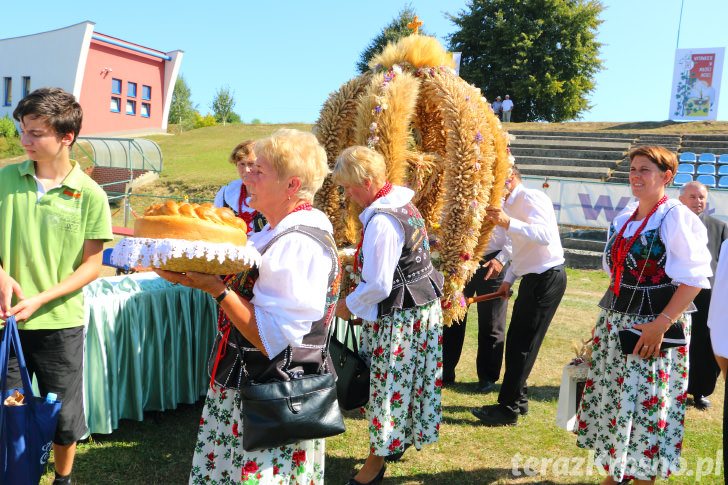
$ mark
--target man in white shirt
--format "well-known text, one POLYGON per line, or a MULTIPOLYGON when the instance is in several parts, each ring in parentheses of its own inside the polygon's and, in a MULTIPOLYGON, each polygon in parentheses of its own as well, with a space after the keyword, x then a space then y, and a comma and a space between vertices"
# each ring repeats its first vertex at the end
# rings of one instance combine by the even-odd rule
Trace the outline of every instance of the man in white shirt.
MULTIPOLYGON (((500 378, 503 359, 508 299, 494 299, 477 303, 478 321, 478 344, 476 362, 476 368, 479 381, 477 391, 481 393, 489 393, 500 378)), ((463 291, 464 297, 494 293, 500 288, 510 259, 511 244, 503 227, 495 226, 479 268, 472 276, 463 291)), ((467 313, 464 318, 443 329, 442 361, 443 365, 443 385, 452 384, 455 380, 455 369, 459 361, 464 341, 467 322, 467 313)))
POLYGON ((491 206, 487 208, 486 218, 504 228, 512 243, 512 260, 499 291, 507 294, 516 278, 522 277, 506 339, 505 354, 505 371, 498 399, 498 404, 473 409, 472 413, 488 426, 516 425, 519 415, 528 414, 528 403, 526 382, 534 364, 543 339, 566 289, 566 273, 563 265, 564 259, 556 217, 551 200, 541 191, 526 188, 522 185, 519 170, 514 166, 506 184, 506 199, 502 208, 491 206))
POLYGON ((507 122, 511 122, 511 115, 514 105, 513 101, 512 101, 507 93, 501 107, 502 113, 502 121, 507 122))
MULTIPOLYGON (((715 357, 724 377, 728 376, 728 320, 726 316, 728 312, 728 239, 722 243, 714 281, 711 298, 707 324, 710 330, 712 344, 715 357)), ((728 405, 724 405, 723 414, 723 462, 728 464, 728 405)), ((726 385, 724 402, 728 402, 728 385, 726 385)))

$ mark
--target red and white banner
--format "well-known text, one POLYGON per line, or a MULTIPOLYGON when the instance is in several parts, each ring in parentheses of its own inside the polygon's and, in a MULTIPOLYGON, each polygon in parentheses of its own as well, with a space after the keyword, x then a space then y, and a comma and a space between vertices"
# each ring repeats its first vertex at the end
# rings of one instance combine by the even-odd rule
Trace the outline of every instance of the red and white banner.
POLYGON ((669 119, 679 121, 716 120, 717 118, 719 93, 723 68, 724 47, 717 48, 697 49, 680 49, 676 50, 669 119))

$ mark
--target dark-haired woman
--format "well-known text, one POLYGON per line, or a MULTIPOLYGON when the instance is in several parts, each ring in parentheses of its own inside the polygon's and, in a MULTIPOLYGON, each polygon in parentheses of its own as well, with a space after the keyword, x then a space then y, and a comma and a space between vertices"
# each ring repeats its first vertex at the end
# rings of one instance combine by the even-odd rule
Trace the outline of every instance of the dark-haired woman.
POLYGON ((607 470, 608 474, 602 484, 613 484, 632 479, 638 484, 648 484, 679 470, 687 392, 688 368, 687 345, 661 349, 664 334, 673 324, 681 327, 689 344, 692 301, 701 288, 707 288, 711 273, 706 230, 695 214, 677 200, 666 199, 665 188, 671 181, 677 167, 676 155, 661 147, 642 146, 630 151, 630 185, 637 202, 627 206, 612 222, 603 261, 604 268, 611 276, 610 286, 599 304, 602 309, 594 331, 592 359, 578 417, 577 445, 581 447, 595 450, 595 461, 607 470), (642 333, 632 348, 622 348, 618 331, 635 328, 642 333))

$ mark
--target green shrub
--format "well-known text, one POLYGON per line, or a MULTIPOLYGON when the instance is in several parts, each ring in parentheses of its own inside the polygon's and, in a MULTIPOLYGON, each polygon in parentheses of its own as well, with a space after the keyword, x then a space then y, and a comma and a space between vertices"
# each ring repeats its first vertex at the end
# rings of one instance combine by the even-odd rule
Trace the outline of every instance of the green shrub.
POLYGON ((0 159, 13 157, 21 155, 25 152, 23 148, 20 143, 19 138, 15 136, 8 137, 0 136, 0 159))
POLYGON ((252 120, 251 124, 261 124, 261 122, 258 118, 252 120))
POLYGON ((215 119, 212 115, 208 113, 204 118, 197 112, 195 112, 195 119, 194 128, 200 128, 204 127, 215 126, 217 123, 215 119))
POLYGON ((15 124, 7 114, 6 116, 0 119, 0 137, 10 138, 17 137, 18 133, 15 124))

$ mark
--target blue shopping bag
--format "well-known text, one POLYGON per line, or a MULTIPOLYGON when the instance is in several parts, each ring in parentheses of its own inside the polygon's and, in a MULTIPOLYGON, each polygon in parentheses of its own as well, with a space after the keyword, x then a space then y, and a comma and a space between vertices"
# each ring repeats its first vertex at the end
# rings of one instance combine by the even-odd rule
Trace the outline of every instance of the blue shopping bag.
POLYGON ((49 457, 58 417, 61 407, 61 401, 49 403, 45 399, 34 396, 21 345, 16 322, 14 317, 10 317, 5 323, 5 329, 0 346, 0 370, 2 378, 0 409, 0 484, 25 485, 38 485, 45 465, 49 457), (6 389, 8 366, 11 346, 15 349, 23 385, 22 389, 6 389), (15 390, 19 391, 25 397, 23 406, 7 406, 3 403, 15 390))

